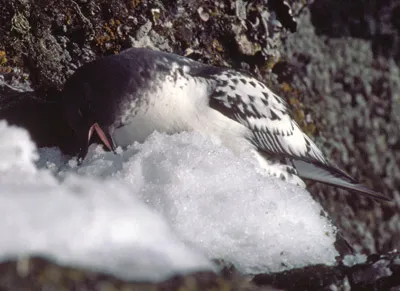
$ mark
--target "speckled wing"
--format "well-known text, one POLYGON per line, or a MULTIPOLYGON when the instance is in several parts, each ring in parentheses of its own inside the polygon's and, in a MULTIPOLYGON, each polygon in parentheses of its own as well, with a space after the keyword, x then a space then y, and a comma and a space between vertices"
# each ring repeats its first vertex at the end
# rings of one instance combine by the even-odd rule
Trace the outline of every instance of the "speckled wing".
POLYGON ((262 83, 253 78, 244 75, 237 72, 228 70, 216 76, 216 86, 214 92, 211 97, 210 105, 224 114, 251 129, 253 135, 250 139, 256 147, 260 150, 275 156, 279 155, 325 165, 329 164, 322 153, 317 147, 301 130, 297 124, 291 117, 288 111, 286 102, 270 90, 262 83))
POLYGON ((306 135, 302 131, 290 115, 285 101, 268 89, 267 86, 253 78, 232 70, 225 70, 214 74, 215 87, 210 99, 210 106, 236 121, 248 127, 251 131, 250 141, 257 147, 260 152, 268 154, 272 157, 281 156, 291 159, 300 177, 324 183, 351 190, 387 201, 387 197, 360 184, 352 177, 328 161, 312 140, 306 135))

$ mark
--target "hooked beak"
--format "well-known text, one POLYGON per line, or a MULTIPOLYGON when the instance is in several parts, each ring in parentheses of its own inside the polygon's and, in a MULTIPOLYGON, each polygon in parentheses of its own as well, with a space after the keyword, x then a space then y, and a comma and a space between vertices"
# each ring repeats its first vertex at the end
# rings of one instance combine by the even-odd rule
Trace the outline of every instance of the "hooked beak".
POLYGON ((89 143, 94 131, 95 131, 103 143, 107 148, 110 151, 115 151, 115 148, 113 144, 110 136, 107 137, 107 136, 98 124, 99 123, 95 123, 90 127, 88 135, 88 143, 89 143))
POLYGON ((96 132, 99 138, 109 151, 111 151, 115 153, 115 147, 111 137, 109 134, 104 132, 97 122, 90 127, 88 134, 87 140, 85 140, 85 143, 80 152, 78 156, 78 160, 79 164, 85 157, 87 153, 89 144, 94 132, 96 132))

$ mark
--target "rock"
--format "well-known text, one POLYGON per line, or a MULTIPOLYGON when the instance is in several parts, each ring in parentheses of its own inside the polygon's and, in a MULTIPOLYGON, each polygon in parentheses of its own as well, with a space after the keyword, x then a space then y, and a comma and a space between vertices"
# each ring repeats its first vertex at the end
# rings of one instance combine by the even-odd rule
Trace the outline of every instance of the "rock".
MULTIPOLYGON (((400 89, 399 69, 394 60, 374 57, 373 45, 368 40, 356 38, 332 38, 322 35, 317 35, 318 27, 314 27, 310 21, 314 16, 306 11, 301 19, 298 32, 288 37, 286 44, 285 62, 290 63, 290 70, 283 70, 286 75, 282 78, 288 83, 290 88, 303 92, 300 97, 305 107, 304 111, 310 114, 318 128, 318 134, 313 137, 328 156, 353 176, 377 190, 398 198, 400 181, 400 151, 392 147, 400 138, 400 125, 398 93, 400 89)), ((356 251, 367 254, 391 251, 399 248, 399 206, 395 203, 375 203, 371 200, 361 199, 340 190, 310 183, 309 190, 325 208, 336 225, 342 230, 343 234, 356 251)), ((330 24, 334 26, 343 24, 339 21, 330 24)), ((338 1, 337 6, 341 5, 344 1, 338 1)))
POLYGON ((261 274, 251 277, 242 275, 232 268, 225 267, 219 274, 208 272, 201 272, 183 276, 177 276, 160 283, 124 281, 111 275, 72 267, 58 265, 50 260, 39 257, 26 257, 0 263, 0 289, 5 291, 23 290, 27 288, 32 291, 45 289, 54 290, 72 289, 77 290, 103 290, 107 288, 114 290, 218 290, 276 291, 280 290, 297 291, 306 290, 310 291, 331 290, 399 290, 400 286, 400 254, 397 252, 384 255, 371 255, 363 262, 359 261, 352 264, 342 259, 338 265, 329 267, 321 265, 311 266, 273 274, 261 274))
POLYGON ((60 266, 55 263, 43 258, 36 257, 28 258, 15 259, 0 264, 0 289, 5 291, 8 290, 30 290, 34 291, 45 290, 144 290, 192 290, 196 288, 195 290, 209 290, 213 288, 218 288, 224 284, 230 284, 226 281, 219 281, 217 275, 205 272, 189 275, 184 277, 178 276, 161 283, 157 284, 142 282, 129 282, 121 280, 111 275, 64 266, 60 266))
MULTIPOLYGON (((187 51, 190 57, 210 64, 246 68, 248 72, 269 81, 271 67, 280 60, 273 70, 283 84, 282 95, 288 92, 289 100, 302 126, 317 139, 324 149, 338 164, 376 188, 398 198, 400 186, 400 130, 399 126, 400 98, 399 68, 392 58, 399 63, 399 6, 396 0, 374 1, 317 0, 311 6, 311 13, 305 9, 298 26, 291 17, 303 9, 303 0, 292 1, 293 14, 283 0, 257 1, 174 1, 142 0, 125 1, 113 0, 47 1, 11 0, 2 2, 4 6, 0 18, 0 74, 13 72, 17 77, 0 84, 0 118, 28 129, 37 146, 58 146, 67 154, 77 151, 70 144, 73 134, 63 117, 59 102, 58 93, 66 79, 81 65, 102 55, 112 54, 130 46, 148 46, 182 54, 187 51), (29 83, 35 91, 19 85, 29 83), (283 48, 281 38, 289 36, 283 48), (286 32, 298 29, 292 36, 286 32)), ((399 256, 397 252, 384 255, 371 255, 366 262, 347 265, 341 260, 336 267, 316 266, 274 274, 261 274, 253 279, 226 268, 219 275, 203 274, 175 278, 158 285, 122 281, 103 274, 59 266, 42 258, 14 260, 0 264, 0 289, 9 290, 78 289, 82 288, 102 290, 106 288, 151 290, 206 289, 225 290, 330 290, 399 290, 399 256)), ((319 185, 310 185, 311 191, 325 208, 350 244, 341 241, 342 248, 353 247, 357 252, 372 253, 388 251, 399 246, 400 210, 397 204, 375 204, 368 200, 357 200, 339 190, 319 185)))
POLYGON ((51 102, 38 98, 35 92, 18 92, 0 84, 0 120, 5 119, 11 124, 19 126, 28 130, 33 140, 38 147, 58 147, 66 153, 71 153, 75 151, 72 145, 73 137, 73 133, 67 124, 60 104, 56 101, 51 102))
POLYGON ((365 263, 357 263, 353 265, 346 265, 343 260, 337 266, 329 267, 320 265, 307 267, 274 274, 264 274, 255 276, 253 280, 258 286, 269 285, 286 290, 306 290, 310 291, 325 290, 398 290, 400 287, 400 253, 396 252, 385 255, 370 255, 365 263))
POLYGON ((313 25, 316 27, 316 33, 326 35, 332 37, 353 37, 371 40, 374 54, 389 57, 393 57, 398 63, 400 60, 400 50, 398 44, 400 40, 400 5, 399 1, 393 0, 372 0, 374 1, 358 0, 349 1, 343 0, 320 0, 314 2, 310 7, 313 25))

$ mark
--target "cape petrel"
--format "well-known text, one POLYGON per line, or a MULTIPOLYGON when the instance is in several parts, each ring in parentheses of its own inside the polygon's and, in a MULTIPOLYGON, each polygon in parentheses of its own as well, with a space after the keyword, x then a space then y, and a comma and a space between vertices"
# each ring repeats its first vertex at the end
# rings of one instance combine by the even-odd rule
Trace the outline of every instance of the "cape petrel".
POLYGON ((271 175, 275 175, 289 182, 304 185, 302 179, 308 179, 332 185, 368 195, 374 198, 389 200, 387 197, 361 184, 329 161, 315 144, 299 127, 289 114, 286 102, 270 90, 266 85, 254 78, 229 68, 216 67, 200 63, 179 55, 141 48, 131 48, 117 55, 107 56, 82 66, 67 81, 62 93, 62 97, 67 120, 74 131, 80 148, 79 159, 81 160, 86 156, 91 138, 95 132, 107 149, 114 152, 115 146, 126 146, 136 141, 141 142, 154 131, 165 132, 171 134, 184 131, 198 131, 204 134, 217 135, 223 143, 237 153, 244 150, 253 152, 263 169, 271 175))

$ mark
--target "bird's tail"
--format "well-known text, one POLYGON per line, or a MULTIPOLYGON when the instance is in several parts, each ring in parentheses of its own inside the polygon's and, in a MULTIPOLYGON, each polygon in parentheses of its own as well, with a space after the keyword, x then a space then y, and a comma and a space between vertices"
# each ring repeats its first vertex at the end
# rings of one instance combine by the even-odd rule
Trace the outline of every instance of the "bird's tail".
POLYGON ((353 178, 343 171, 334 166, 321 165, 307 162, 300 160, 292 160, 293 164, 298 172, 298 175, 302 178, 311 180, 335 186, 341 188, 360 193, 371 197, 379 200, 390 201, 390 198, 365 186, 365 185, 360 184, 353 178))

